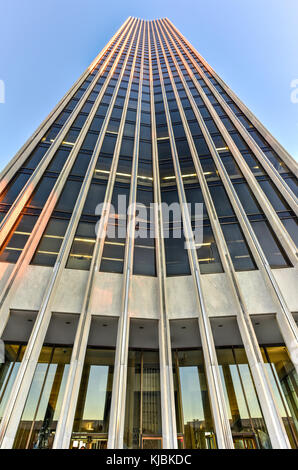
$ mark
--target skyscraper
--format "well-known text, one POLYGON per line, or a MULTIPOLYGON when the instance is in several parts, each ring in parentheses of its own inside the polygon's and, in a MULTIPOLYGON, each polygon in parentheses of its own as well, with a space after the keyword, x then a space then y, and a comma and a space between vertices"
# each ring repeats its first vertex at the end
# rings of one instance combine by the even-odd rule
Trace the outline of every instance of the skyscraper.
POLYGON ((298 310, 297 281, 297 164, 168 19, 146 21, 130 17, 2 172, 0 184, 0 288, 0 330, 5 349, 5 362, 0 367, 0 448, 280 448, 297 448, 297 328, 295 320, 298 310))

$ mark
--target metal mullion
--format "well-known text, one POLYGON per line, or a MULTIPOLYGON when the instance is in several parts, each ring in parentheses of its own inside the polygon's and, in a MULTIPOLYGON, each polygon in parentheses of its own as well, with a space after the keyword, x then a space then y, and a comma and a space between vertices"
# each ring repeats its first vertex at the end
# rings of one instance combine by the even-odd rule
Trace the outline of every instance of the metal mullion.
MULTIPOLYGON (((200 84, 190 69, 182 54, 181 57, 185 67, 192 80, 219 130, 221 134, 224 138, 235 160, 239 165, 246 177, 245 181, 247 182, 266 216, 273 230, 277 233, 282 245, 294 266, 297 264, 297 249, 295 244, 282 223, 272 206, 266 195, 265 195, 241 154, 238 148, 219 117, 213 106, 206 95, 200 84)), ((174 46, 177 50, 175 43, 173 42, 174 46)), ((179 50, 177 54, 181 54, 179 50)))
MULTIPOLYGON (((7 236, 27 202, 32 193, 42 177, 44 172, 54 156, 81 110, 96 85, 99 78, 113 58, 112 54, 106 63, 104 63, 82 96, 55 138, 45 154, 11 206, 8 212, 0 223, 0 246, 4 242, 7 236)), ((108 75, 93 105, 92 110, 89 114, 87 119, 77 138, 76 143, 80 142, 80 138, 85 131, 87 132, 88 123, 91 123, 91 116, 95 115, 97 107, 103 96, 115 69, 120 56, 115 50, 122 37, 120 37, 114 48, 115 57, 108 75)))
MULTIPOLYGON (((248 145, 250 149, 267 172, 267 174, 288 203, 293 211, 298 215, 297 204, 298 199, 282 177, 270 161, 238 118, 234 113, 210 80, 200 68, 194 59, 184 46, 182 45, 185 53, 191 61, 202 78, 215 97, 235 126, 237 131, 238 131, 248 145)), ((236 159, 240 166, 253 182, 255 186, 258 182, 243 158, 236 159)), ((194 73, 190 70, 189 72, 191 79, 195 78, 194 73)), ((173 35, 175 34, 171 31, 173 35)))
POLYGON ((8 437, 8 444, 5 443, 5 433, 10 421, 11 414, 19 412, 17 409, 16 402, 20 397, 19 391, 22 387, 24 379, 26 383, 26 394, 23 393, 22 400, 27 394, 31 381, 30 376, 33 376, 36 364, 32 357, 38 355, 50 320, 51 311, 50 310, 52 301, 64 268, 78 222, 87 194, 88 189, 92 178, 98 155, 103 141, 108 123, 120 84, 120 77, 118 78, 118 84, 115 88, 113 96, 111 101, 86 173, 86 175, 79 194, 62 244, 51 276, 48 282, 39 311, 28 344, 23 360, 15 380, 15 387, 11 394, 9 402, 5 410, 5 416, 1 422, 0 433, 0 441, 4 448, 10 444, 11 437, 8 437), (30 375, 28 368, 31 368, 30 375))
MULTIPOLYGON (((90 73, 90 66, 89 66, 54 108, 16 154, 13 158, 0 173, 0 182, 13 168, 13 174, 15 174, 34 148, 42 136, 50 127, 61 112, 62 105, 69 101, 88 76, 90 73)), ((111 45, 120 38, 132 17, 129 17, 98 55, 97 58, 97 62, 101 59, 111 45)), ((8 176, 6 184, 12 179, 8 176)))
MULTIPOLYGON (((290 168, 293 173, 297 175, 297 164, 293 158, 282 146, 257 118, 230 88, 212 68, 208 63, 198 52, 187 39, 183 35, 183 40, 188 46, 192 51, 209 71, 222 87, 227 94, 231 96, 231 98, 246 116, 247 116, 254 126, 260 133, 268 142, 271 146, 274 151, 285 161, 286 165, 290 168)), ((182 44, 181 34, 169 19, 165 18, 167 23, 176 33, 176 34, 182 44)), ((183 49, 184 47, 183 43, 182 45, 183 49)))
MULTIPOLYGON (((176 405, 180 408, 178 408, 178 412, 180 417, 182 430, 183 438, 183 449, 185 445, 185 428, 184 415, 183 406, 182 391, 180 375, 180 368, 179 361, 178 352, 176 349, 174 353, 175 361, 175 366, 177 381, 177 400, 178 404, 176 405)), ((199 374, 199 369, 198 371, 198 376, 199 374)))
MULTIPOLYGON (((143 36, 142 57, 140 71, 137 108, 132 167, 131 174, 131 182, 128 208, 133 206, 134 212, 127 215, 127 235, 125 249, 123 273, 123 285, 122 292, 121 309, 118 327, 116 347, 115 368, 112 396, 112 404, 114 413, 110 422, 108 444, 109 448, 123 448, 123 439, 125 415, 126 388, 127 376, 127 367, 128 349, 130 320, 129 313, 129 294, 131 287, 131 278, 133 266, 133 255, 135 224, 135 211, 137 187, 137 179, 139 148, 142 90, 143 69, 145 40, 145 23, 142 19, 143 36)), ((139 48, 138 44, 133 64, 135 66, 137 52, 139 48)))
MULTIPOLYGON (((193 111, 197 119, 209 149, 212 155, 228 195, 247 240, 251 250, 254 255, 258 267, 272 295, 274 301, 278 308, 277 319, 288 349, 293 360, 295 355, 297 340, 297 328, 290 311, 284 299, 277 282, 274 277, 270 267, 250 223, 224 166, 219 156, 215 146, 203 119, 197 107, 193 97, 189 96, 193 111)), ((181 58, 186 68, 188 67, 181 54, 181 58)), ((196 84, 197 88, 199 92, 200 85, 196 84)), ((202 91, 202 98, 204 98, 203 93, 202 91)))
POLYGON ((148 22, 148 38, 150 85, 151 123, 153 177, 154 199, 155 203, 154 208, 155 234, 157 230, 156 243, 156 264, 159 289, 159 304, 160 308, 159 331, 159 349, 161 376, 161 390, 163 427, 163 443, 168 443, 170 448, 177 448, 177 431, 175 409, 174 387, 173 380, 170 331, 169 318, 168 319, 166 292, 166 263, 164 242, 163 221, 161 205, 160 175, 159 173, 155 110, 152 62, 150 31, 148 22), (168 413, 165 412, 167 407, 169 407, 168 413), (165 369, 165 374, 162 373, 162 369, 165 369))
MULTIPOLYGON (((66 386, 61 412, 61 417, 59 420, 53 448, 68 448, 70 439, 75 408, 84 360, 91 321, 91 314, 90 307, 92 292, 94 285, 94 277, 98 269, 100 255, 98 254, 103 251, 104 240, 103 231, 105 234, 107 219, 109 215, 109 210, 104 210, 99 225, 94 249, 91 262, 80 319, 72 354, 71 364, 66 386)), ((107 185, 104 203, 109 204, 111 200, 114 184, 121 145, 126 115, 134 69, 134 64, 131 69, 124 106, 124 111, 122 115, 109 178, 107 185)), ((126 56, 118 82, 120 85, 131 49, 133 38, 126 56)), ((137 37, 140 37, 140 29, 137 37)), ((134 37, 136 36, 137 28, 136 29, 134 37)))
MULTIPOLYGON (((29 264, 42 235, 66 182, 76 158, 80 150, 83 141, 86 135, 94 117, 101 99, 109 82, 106 79, 106 84, 103 88, 102 93, 100 93, 82 129, 80 136, 69 155, 64 165, 63 169, 59 175, 55 184, 30 235, 23 250, 8 279, 1 293, 0 300, 0 333, 6 325, 7 317, 2 313, 5 309, 4 305, 8 300, 7 296, 10 294, 10 298, 14 293, 15 289, 11 292, 10 291, 13 284, 22 274, 24 267, 29 264)), ((129 40, 131 33, 127 37, 122 46, 115 62, 116 67, 126 44, 129 40)), ((118 89, 116 84, 113 97, 118 90, 118 89)), ((119 79, 117 83, 121 83, 119 79)), ((104 124, 103 122, 102 128, 104 128, 104 124)), ((112 67, 111 73, 114 69, 112 67)))
MULTIPOLYGON (((211 403, 217 436, 218 444, 220 448, 233 448, 233 441, 229 423, 223 388, 219 372, 217 359, 210 322, 209 318, 206 311, 204 298, 202 290, 198 259, 194 249, 188 249, 188 253, 190 265, 197 296, 199 311, 198 319, 206 366, 206 370, 209 386, 209 392, 212 398, 211 403)), ((171 121, 163 79, 159 56, 157 59, 167 122, 174 166, 175 170, 179 198, 182 211, 183 225, 186 232, 186 236, 188 243, 190 239, 194 247, 194 242, 192 229, 189 214, 186 208, 187 201, 186 199, 179 161, 171 121)), ((166 58, 165 62, 170 77, 171 71, 166 58)), ((160 40, 161 47, 165 57, 163 45, 160 40)), ((155 42, 156 54, 158 55, 157 47, 155 42)), ((158 29, 156 34, 159 36, 158 29)))

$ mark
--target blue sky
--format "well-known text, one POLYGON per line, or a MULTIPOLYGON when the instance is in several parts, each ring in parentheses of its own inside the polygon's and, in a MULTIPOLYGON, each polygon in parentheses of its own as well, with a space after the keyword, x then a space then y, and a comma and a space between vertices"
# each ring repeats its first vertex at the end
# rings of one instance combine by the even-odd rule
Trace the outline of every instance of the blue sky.
POLYGON ((291 102, 291 82, 298 78, 298 62, 297 58, 298 32, 297 22, 298 12, 298 0, 179 0, 152 0, 145 2, 134 0, 117 1, 87 0, 0 0, 0 78, 5 84, 5 104, 0 103, 0 170, 8 162, 103 47, 128 16, 135 16, 147 19, 158 18, 167 16, 187 38, 290 153, 298 160, 298 103, 291 102))

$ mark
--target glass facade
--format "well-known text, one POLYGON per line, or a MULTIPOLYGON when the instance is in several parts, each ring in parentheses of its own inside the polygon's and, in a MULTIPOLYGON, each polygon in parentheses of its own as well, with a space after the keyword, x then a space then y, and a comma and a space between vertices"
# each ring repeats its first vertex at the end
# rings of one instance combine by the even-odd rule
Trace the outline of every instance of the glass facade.
POLYGON ((79 448, 94 449, 105 449, 107 445, 108 430, 113 378, 114 354, 114 350, 102 350, 95 348, 88 348, 86 354, 77 404, 74 421, 70 447, 73 449, 79 448))
POLYGON ((48 449, 52 447, 57 423, 59 416, 71 355, 71 348, 58 347, 52 346, 43 346, 32 382, 28 396, 15 439, 14 444, 14 448, 27 449, 48 449))
POLYGON ((178 444, 179 448, 194 449, 213 449, 217 447, 211 410, 208 391, 207 381, 205 373, 203 356, 201 350, 178 350, 173 352, 173 362, 174 384, 177 430, 178 444))
POLYGON ((158 351, 145 351, 129 350, 127 378, 127 393, 125 419, 124 440, 124 448, 162 449, 162 433, 161 410, 160 385, 160 378, 159 355, 158 351))

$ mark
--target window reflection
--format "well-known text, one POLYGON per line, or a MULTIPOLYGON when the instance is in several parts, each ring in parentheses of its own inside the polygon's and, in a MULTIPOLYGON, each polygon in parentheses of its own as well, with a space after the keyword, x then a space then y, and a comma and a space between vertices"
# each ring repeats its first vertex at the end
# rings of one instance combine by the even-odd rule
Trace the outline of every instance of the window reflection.
POLYGON ((14 443, 13 447, 21 449, 43 449, 52 447, 57 423, 59 417, 67 376, 72 349, 67 347, 44 346, 41 352, 32 382, 23 412, 14 443))
POLYGON ((144 448, 155 449, 162 448, 162 435, 160 385, 159 355, 158 351, 152 351, 130 350, 128 360, 126 407, 126 411, 124 435, 124 448, 144 448))
POLYGON ((88 348, 86 354, 77 404, 70 446, 72 448, 102 449, 107 447, 108 430, 112 390, 114 363, 114 350, 106 350, 94 348, 88 348))
POLYGON ((179 447, 190 449, 209 449, 216 448, 216 441, 209 400, 209 398, 202 351, 198 350, 176 351, 173 353, 174 387, 176 411, 176 418, 179 447))
POLYGON ((221 374, 229 417, 235 448, 243 449, 246 448, 252 449, 261 448, 271 448, 271 444, 261 410, 250 370, 245 352, 243 348, 235 348, 217 348, 217 356, 221 374))
POLYGON ((4 410, 8 400, 15 379, 21 362, 23 358, 26 347, 25 345, 6 343, 5 346, 5 362, 0 365, 0 422, 1 422, 3 415, 4 410))
POLYGON ((261 350, 269 378, 274 394, 276 402, 292 447, 297 449, 298 445, 298 403, 297 374, 294 366, 290 360, 287 350, 285 346, 273 346, 271 347, 262 347, 261 350))

